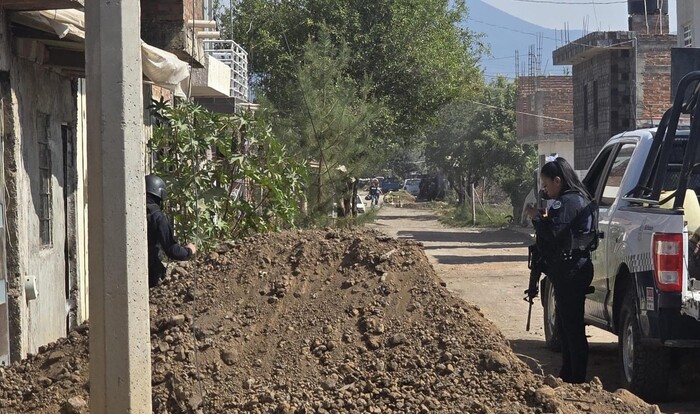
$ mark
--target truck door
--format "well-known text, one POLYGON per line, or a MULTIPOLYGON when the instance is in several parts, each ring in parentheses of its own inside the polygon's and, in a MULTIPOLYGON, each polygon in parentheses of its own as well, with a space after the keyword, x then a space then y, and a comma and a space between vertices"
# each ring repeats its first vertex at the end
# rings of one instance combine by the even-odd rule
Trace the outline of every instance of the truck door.
POLYGON ((612 300, 611 290, 614 288, 613 283, 619 269, 619 258, 615 256, 619 244, 624 241, 625 228, 633 225, 615 213, 619 206, 614 204, 620 194, 623 179, 637 144, 635 141, 621 143, 617 149, 604 179, 599 203, 600 207, 600 220, 603 237, 600 241, 599 249, 606 253, 600 265, 606 276, 605 280, 599 280, 600 292, 594 293, 594 300, 605 305, 602 311, 605 320, 610 322, 608 301, 612 300))
POLYGON ((613 145, 603 149, 592 165, 583 181, 591 195, 599 206, 598 213, 598 230, 602 238, 600 239, 598 248, 592 252, 592 259, 594 270, 592 285, 595 289, 594 293, 587 296, 585 304, 585 313, 587 317, 594 318, 600 322, 605 320, 605 308, 604 303, 608 288, 607 280, 608 276, 605 264, 607 260, 607 256, 605 246, 605 236, 609 226, 610 216, 609 205, 600 205, 609 167, 614 154, 620 145, 613 145))
POLYGON ((592 260, 594 268, 594 275, 592 284, 595 289, 593 293, 587 296, 586 303, 586 316, 595 319, 606 326, 610 320, 606 303, 611 297, 610 292, 612 288, 610 279, 616 276, 618 264, 613 252, 617 243, 624 233, 624 224, 615 222, 613 215, 616 208, 615 202, 621 190, 623 178, 637 144, 636 138, 632 138, 627 142, 621 142, 604 149, 594 163, 584 181, 589 191, 598 204, 598 229, 600 238, 598 247, 592 254, 592 260))

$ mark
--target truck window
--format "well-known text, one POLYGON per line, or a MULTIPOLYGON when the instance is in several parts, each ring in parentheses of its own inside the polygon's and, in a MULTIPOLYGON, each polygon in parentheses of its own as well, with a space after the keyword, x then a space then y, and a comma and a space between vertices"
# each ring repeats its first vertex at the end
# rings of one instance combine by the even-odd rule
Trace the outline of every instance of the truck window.
POLYGON ((612 152, 612 147, 607 147, 602 150, 589 169, 587 174, 583 181, 586 188, 594 199, 597 199, 598 191, 605 169, 612 152))
POLYGON ((624 143, 621 147, 616 156, 611 167, 604 186, 602 195, 599 204, 601 206, 611 206, 620 191, 621 182, 637 144, 631 143, 624 143))

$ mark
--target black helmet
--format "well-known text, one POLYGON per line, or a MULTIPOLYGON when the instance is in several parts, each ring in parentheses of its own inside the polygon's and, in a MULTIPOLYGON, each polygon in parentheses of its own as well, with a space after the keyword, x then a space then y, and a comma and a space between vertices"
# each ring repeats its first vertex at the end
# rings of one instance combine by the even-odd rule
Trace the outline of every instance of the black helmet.
POLYGON ((158 197, 162 202, 166 197, 166 187, 165 183, 159 176, 153 175, 148 175, 145 177, 146 189, 146 193, 158 197))

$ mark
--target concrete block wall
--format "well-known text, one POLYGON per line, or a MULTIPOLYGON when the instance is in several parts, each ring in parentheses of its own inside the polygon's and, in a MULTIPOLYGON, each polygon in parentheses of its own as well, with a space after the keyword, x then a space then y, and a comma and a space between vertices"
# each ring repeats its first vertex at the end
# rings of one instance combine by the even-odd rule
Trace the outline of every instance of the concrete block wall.
POLYGON ((605 53, 599 53, 580 63, 573 65, 572 71, 574 82, 574 136, 575 148, 574 161, 577 169, 587 169, 604 143, 615 134, 629 129, 631 116, 630 77, 630 49, 616 49, 605 53))
POLYGON ((668 34, 670 30, 669 21, 669 15, 665 14, 649 14, 647 15, 631 15, 628 19, 628 29, 643 35, 668 34))
POLYGON ((7 249, 9 283, 11 292, 10 311, 11 354, 13 361, 22 358, 28 353, 36 353, 39 347, 64 336, 67 329, 68 303, 76 303, 67 290, 67 285, 72 292, 75 287, 66 272, 67 262, 74 268, 74 258, 66 257, 66 251, 75 252, 75 237, 68 237, 64 193, 66 172, 64 168, 64 149, 62 137, 62 124, 75 129, 77 114, 75 94, 71 80, 23 59, 12 57, 9 84, 12 92, 8 100, 12 118, 5 133, 5 168, 8 173, 5 178, 8 200, 7 220, 9 241, 7 249), (38 113, 48 114, 48 135, 51 159, 51 174, 52 244, 47 246, 42 246, 39 229, 40 181, 38 136, 45 134, 43 125, 38 125, 38 113), (24 281, 27 276, 35 276, 38 298, 30 300, 25 296, 24 281), (71 245, 66 246, 67 239, 71 245))
POLYGON ((630 43, 628 48, 614 49, 595 54, 573 65, 573 80, 575 163, 578 169, 587 169, 602 146, 610 137, 625 131, 648 126, 658 121, 670 105, 670 93, 671 75, 670 64, 671 49, 676 43, 676 35, 637 35, 635 41, 630 43))
POLYGON ((573 89, 572 78, 568 76, 540 76, 536 77, 518 77, 518 96, 516 104, 517 114, 516 113, 517 135, 518 141, 522 143, 535 143, 547 141, 565 141, 573 139, 573 101, 572 97, 573 89))

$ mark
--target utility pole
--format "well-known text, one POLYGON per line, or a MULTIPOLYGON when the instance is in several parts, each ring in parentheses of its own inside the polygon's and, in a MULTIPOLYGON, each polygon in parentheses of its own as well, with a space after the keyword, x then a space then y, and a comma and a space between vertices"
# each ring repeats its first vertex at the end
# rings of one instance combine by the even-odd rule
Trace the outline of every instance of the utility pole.
POLYGON ((147 272, 142 121, 143 115, 140 22, 140 0, 91 0, 85 2, 86 20, 86 55, 88 158, 89 241, 90 354, 90 410, 93 414, 116 413, 151 413, 151 372, 147 272))

